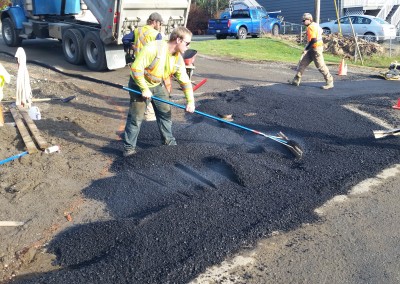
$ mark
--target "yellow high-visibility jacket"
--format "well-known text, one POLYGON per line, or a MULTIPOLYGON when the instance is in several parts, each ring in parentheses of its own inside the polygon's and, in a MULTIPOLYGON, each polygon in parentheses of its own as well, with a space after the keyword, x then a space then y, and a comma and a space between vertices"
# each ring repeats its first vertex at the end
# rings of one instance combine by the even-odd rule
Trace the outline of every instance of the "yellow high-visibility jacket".
POLYGON ((0 102, 3 98, 3 88, 5 84, 6 83, 10 83, 11 76, 10 75, 6 70, 0 62, 0 102))
POLYGON ((152 41, 157 40, 155 39, 161 39, 161 36, 158 38, 159 32, 149 25, 145 25, 145 26, 137 28, 134 31, 134 55, 136 58, 138 54, 145 44, 152 41))
POLYGON ((193 90, 191 82, 187 74, 186 69, 182 55, 178 52, 172 55, 168 50, 168 43, 161 40, 155 40, 157 41, 150 42, 145 45, 131 66, 131 75, 134 80, 141 90, 143 93, 143 91, 161 84, 163 80, 168 80, 172 74, 175 77, 183 90, 187 103, 194 103, 193 90))

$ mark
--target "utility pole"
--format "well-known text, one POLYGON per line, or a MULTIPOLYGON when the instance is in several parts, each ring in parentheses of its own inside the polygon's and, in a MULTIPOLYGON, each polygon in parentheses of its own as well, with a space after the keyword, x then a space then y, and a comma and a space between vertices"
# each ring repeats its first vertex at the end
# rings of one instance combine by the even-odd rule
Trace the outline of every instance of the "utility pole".
POLYGON ((319 24, 320 20, 320 0, 315 0, 315 19, 314 21, 319 24))

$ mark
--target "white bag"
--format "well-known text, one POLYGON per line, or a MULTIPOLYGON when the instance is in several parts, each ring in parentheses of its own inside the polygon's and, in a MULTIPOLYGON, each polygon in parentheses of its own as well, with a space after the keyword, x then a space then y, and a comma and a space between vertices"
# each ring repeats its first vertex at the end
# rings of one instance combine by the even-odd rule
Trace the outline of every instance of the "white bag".
POLYGON ((39 108, 36 106, 31 106, 29 109, 28 113, 32 120, 40 120, 41 118, 41 114, 39 108))

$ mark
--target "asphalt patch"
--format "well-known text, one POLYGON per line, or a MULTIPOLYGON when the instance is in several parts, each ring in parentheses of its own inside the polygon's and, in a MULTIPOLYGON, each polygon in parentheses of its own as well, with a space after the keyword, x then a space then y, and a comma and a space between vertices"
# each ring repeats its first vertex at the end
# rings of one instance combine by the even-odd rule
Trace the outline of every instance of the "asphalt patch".
POLYGON ((218 93, 211 99, 198 102, 198 110, 217 116, 220 112, 233 114, 234 122, 271 135, 281 131, 301 145, 305 152, 301 160, 295 159, 287 148, 272 140, 198 115, 191 115, 187 123, 175 123, 173 129, 179 146, 162 146, 155 122, 145 123, 139 137, 138 154, 124 159, 118 157, 112 166, 115 176, 95 181, 82 192, 87 198, 105 202, 114 220, 80 225, 61 233, 49 244, 49 251, 57 254, 57 261, 63 268, 57 271, 14 279, 21 283, 186 283, 210 266, 219 263, 242 248, 254 245, 257 240, 268 236, 275 231, 287 231, 318 218, 313 211, 335 195, 347 193, 352 186, 394 164, 399 163, 400 142, 398 138, 375 140, 371 131, 380 127, 342 106, 356 102, 361 104, 364 111, 390 118, 392 123, 400 123, 386 106, 388 100, 396 101, 398 94, 365 95, 361 97, 334 96, 332 92, 319 92, 288 94, 286 87, 247 88, 241 91, 218 93))

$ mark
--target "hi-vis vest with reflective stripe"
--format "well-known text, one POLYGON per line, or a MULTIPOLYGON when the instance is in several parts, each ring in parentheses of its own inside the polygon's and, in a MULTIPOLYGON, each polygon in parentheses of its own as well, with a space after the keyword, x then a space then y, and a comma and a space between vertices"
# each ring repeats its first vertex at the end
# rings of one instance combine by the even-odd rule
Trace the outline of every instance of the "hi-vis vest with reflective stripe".
POLYGON ((307 42, 310 42, 312 38, 316 38, 317 40, 317 42, 313 44, 312 48, 320 47, 318 46, 323 46, 323 42, 322 35, 323 31, 322 29, 317 23, 313 22, 307 27, 307 42))
POLYGON ((135 42, 134 47, 134 55, 136 58, 138 54, 145 44, 151 41, 157 40, 156 39, 158 35, 160 33, 151 26, 147 25, 146 26, 140 27, 134 30, 134 38, 135 42))
POLYGON ((170 54, 168 51, 168 43, 162 40, 156 40, 146 44, 131 66, 131 76, 142 91, 149 88, 159 85, 163 80, 167 79, 172 75, 174 75, 184 92, 186 98, 189 102, 193 102, 193 91, 191 82, 187 74, 183 58, 179 52, 175 54, 170 54))

